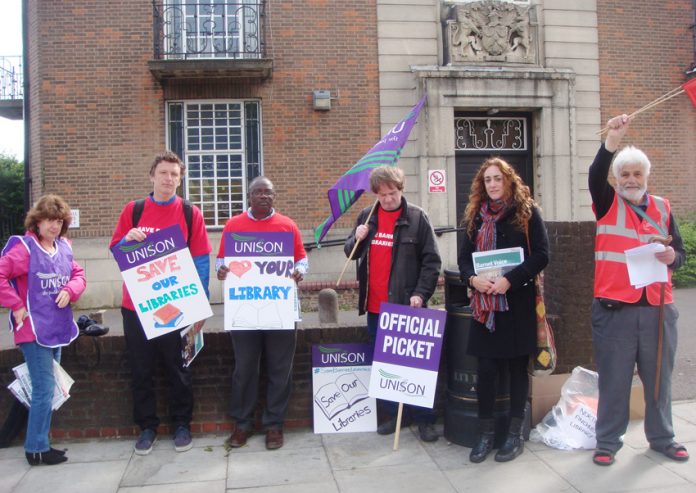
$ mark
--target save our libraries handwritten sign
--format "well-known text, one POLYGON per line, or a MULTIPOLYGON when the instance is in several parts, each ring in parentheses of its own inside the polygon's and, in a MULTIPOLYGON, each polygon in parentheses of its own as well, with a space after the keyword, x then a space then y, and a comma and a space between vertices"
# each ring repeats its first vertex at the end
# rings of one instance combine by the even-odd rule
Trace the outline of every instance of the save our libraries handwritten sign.
POLYGON ((312 364, 314 433, 325 433, 368 432, 377 430, 376 400, 368 396, 368 390, 372 357, 372 349, 371 344, 345 343, 343 344, 321 344, 312 346, 312 364))
POLYGON ((212 311, 180 227, 174 225, 149 234, 143 242, 127 242, 114 245, 111 249, 148 340, 183 328, 189 325, 212 316, 212 311))
POLYGON ((375 344, 369 390, 369 396, 429 408, 433 407, 447 312, 440 310, 419 308, 387 303, 381 303, 377 334, 375 344))
POLYGON ((293 234, 289 232, 246 232, 242 233, 225 233, 224 240, 225 265, 230 269, 224 284, 224 330, 262 330, 295 329, 295 321, 299 319, 299 309, 295 282, 292 276, 294 269, 294 253, 293 234))

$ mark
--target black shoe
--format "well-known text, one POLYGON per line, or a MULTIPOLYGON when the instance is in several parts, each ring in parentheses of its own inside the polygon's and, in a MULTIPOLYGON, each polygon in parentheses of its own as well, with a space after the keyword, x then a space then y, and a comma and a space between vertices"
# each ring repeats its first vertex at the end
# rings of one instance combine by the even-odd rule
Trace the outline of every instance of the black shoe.
POLYGON ((469 458, 470 462, 475 463, 480 463, 484 461, 492 450, 493 448, 495 436, 495 420, 491 418, 491 419, 486 418, 484 419, 479 419, 480 433, 478 441, 471 451, 469 458))
POLYGON ((52 447, 51 446, 50 451, 58 454, 64 456, 66 453, 67 449, 62 450, 60 449, 56 449, 52 447))
POLYGON ((506 440, 495 455, 495 461, 500 462, 506 462, 514 459, 523 453, 524 449, 524 439, 522 436, 522 418, 512 418, 510 424, 509 431, 506 440))
POLYGON ((435 429, 433 424, 427 423, 422 423, 418 425, 419 436, 421 441, 426 442, 434 442, 438 440, 439 436, 435 429))
MULTIPOLYGON (((381 435, 390 435, 396 432, 396 426, 397 418, 393 417, 378 426, 377 433, 381 435)), ((409 426, 410 422, 402 416, 401 424, 401 428, 409 426)))
POLYGON ((57 450, 53 449, 49 449, 49 451, 41 453, 34 453, 24 452, 29 465, 33 466, 41 464, 54 465, 67 461, 69 459, 64 455, 60 454, 57 450))

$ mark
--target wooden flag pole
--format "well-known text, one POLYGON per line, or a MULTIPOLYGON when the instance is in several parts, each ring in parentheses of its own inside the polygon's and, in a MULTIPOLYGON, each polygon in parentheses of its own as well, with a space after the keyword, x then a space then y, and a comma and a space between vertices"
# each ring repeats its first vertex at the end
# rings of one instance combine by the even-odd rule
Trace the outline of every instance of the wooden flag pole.
POLYGON ((395 433, 393 451, 397 451, 398 449, 400 434, 401 425, 403 410, 403 404, 404 403, 400 402, 398 408, 395 433))
MULTIPOLYGON (((343 276, 349 264, 353 259, 353 255, 354 255, 360 242, 361 241, 356 241, 356 242, 350 254, 345 263, 336 283, 336 287, 338 287, 343 276)), ((374 212, 379 201, 376 199, 364 224, 364 226, 368 224, 370 220, 372 215, 374 212)))
MULTIPOLYGON (((636 116, 641 113, 650 109, 664 102, 685 92, 685 91, 681 86, 666 93, 645 105, 629 115, 628 114, 628 119, 631 120, 636 116)), ((601 135, 609 130, 609 126, 606 126, 596 133, 596 135, 601 135)))

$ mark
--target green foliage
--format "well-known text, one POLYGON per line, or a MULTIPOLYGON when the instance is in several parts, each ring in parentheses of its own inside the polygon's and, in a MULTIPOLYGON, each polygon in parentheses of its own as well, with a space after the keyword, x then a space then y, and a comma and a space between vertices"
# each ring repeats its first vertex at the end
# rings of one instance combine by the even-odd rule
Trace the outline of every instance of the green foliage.
POLYGON ((692 287, 696 286, 696 214, 692 214, 691 216, 677 220, 680 233, 682 237, 687 258, 686 263, 674 273, 672 278, 673 282, 676 287, 692 287))
POLYGON ((16 158, 0 153, 0 241, 4 244, 7 238, 13 234, 23 234, 24 205, 24 168, 23 163, 18 161, 16 158))

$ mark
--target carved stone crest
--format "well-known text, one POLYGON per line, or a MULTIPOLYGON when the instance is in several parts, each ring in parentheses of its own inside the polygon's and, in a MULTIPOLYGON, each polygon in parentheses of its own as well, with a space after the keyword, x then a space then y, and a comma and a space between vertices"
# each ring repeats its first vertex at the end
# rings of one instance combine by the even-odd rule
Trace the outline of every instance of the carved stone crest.
POLYGON ((535 27, 530 20, 530 7, 497 0, 484 0, 451 6, 447 24, 449 35, 449 50, 451 62, 494 61, 525 63, 536 63, 536 49, 534 37, 535 27))

